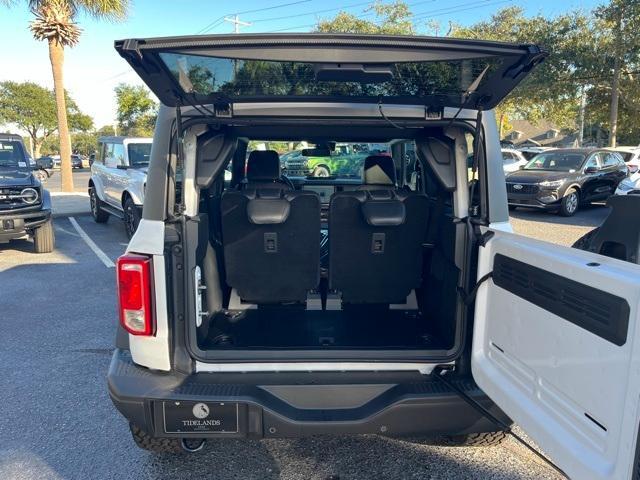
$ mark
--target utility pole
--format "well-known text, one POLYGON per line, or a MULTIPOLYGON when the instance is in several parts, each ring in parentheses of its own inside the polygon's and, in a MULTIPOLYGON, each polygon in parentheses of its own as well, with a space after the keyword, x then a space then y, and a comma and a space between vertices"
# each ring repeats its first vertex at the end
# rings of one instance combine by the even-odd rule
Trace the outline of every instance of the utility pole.
POLYGON ((239 20, 239 15, 236 14, 233 18, 229 17, 224 17, 224 21, 234 24, 234 33, 236 34, 240 33, 240 26, 250 26, 251 24, 250 22, 246 22, 242 21, 239 20))
POLYGON ((578 139, 577 137, 578 143, 578 147, 582 147, 584 139, 585 116, 586 100, 586 95, 585 88, 586 87, 582 86, 581 91, 581 97, 579 115, 579 124, 578 139))

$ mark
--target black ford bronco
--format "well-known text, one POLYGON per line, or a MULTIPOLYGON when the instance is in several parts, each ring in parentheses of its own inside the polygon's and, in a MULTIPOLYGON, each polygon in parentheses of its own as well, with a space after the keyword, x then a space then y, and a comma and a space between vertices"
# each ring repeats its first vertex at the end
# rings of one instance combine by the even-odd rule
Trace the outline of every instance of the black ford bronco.
POLYGON ((51 216, 51 202, 49 192, 43 188, 42 183, 33 172, 29 162, 22 138, 18 135, 0 133, 0 243, 6 243, 12 240, 24 238, 33 238, 35 253, 48 253, 54 249, 54 233, 51 216))

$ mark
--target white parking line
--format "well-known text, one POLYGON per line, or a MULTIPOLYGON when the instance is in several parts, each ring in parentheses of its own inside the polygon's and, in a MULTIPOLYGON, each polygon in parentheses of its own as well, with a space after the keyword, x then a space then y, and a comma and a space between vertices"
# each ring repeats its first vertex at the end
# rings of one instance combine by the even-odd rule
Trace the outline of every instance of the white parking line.
POLYGON ((79 225, 75 219, 72 215, 69 220, 80 236, 107 268, 113 268, 116 266, 113 262, 95 243, 88 235, 79 225))

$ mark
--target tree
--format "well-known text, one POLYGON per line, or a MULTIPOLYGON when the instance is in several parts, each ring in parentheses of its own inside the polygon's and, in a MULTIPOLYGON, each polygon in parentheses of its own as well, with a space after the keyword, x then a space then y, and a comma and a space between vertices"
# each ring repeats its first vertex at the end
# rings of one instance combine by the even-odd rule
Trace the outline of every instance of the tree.
MULTIPOLYGON (((17 82, 6 81, 0 83, 0 123, 13 123, 28 133, 33 147, 33 154, 37 159, 40 155, 40 150, 43 142, 57 131, 56 102, 53 92, 32 82, 17 83, 17 82)), ((83 114, 70 96, 65 92, 70 125, 72 131, 87 131, 93 129, 93 121, 90 116, 83 114)))
MULTIPOLYGON (((626 79, 622 78, 635 69, 640 65, 640 32, 638 28, 640 24, 640 3, 636 0, 611 0, 608 5, 599 7, 596 11, 596 17, 601 21, 602 31, 608 34, 602 43, 605 48, 605 64, 611 72, 610 89, 609 128, 609 145, 614 148, 617 143, 619 107, 624 88, 622 84, 626 79)), ((632 84, 638 83, 633 80, 635 74, 630 73, 632 84)))
POLYGON ((409 6, 406 2, 398 0, 390 4, 386 4, 375 2, 365 10, 375 14, 375 20, 364 20, 353 14, 342 11, 337 14, 333 19, 321 20, 316 27, 316 31, 320 32, 335 33, 358 33, 379 34, 412 35, 416 33, 413 23, 411 20, 412 16, 409 6))
POLYGON ((152 136, 156 118, 158 105, 150 96, 149 91, 143 86, 138 86, 121 83, 115 89, 117 108, 117 119, 120 132, 124 135, 135 136, 152 136))
MULTIPOLYGON (((71 151, 65 96, 63 71, 64 51, 65 47, 72 47, 78 43, 81 31, 75 20, 80 12, 98 19, 119 20, 124 18, 128 7, 128 0, 26 0, 27 5, 36 18, 30 23, 30 29, 35 39, 48 42, 49 56, 52 69, 56 106, 56 112, 60 142, 61 164, 61 187, 63 191, 73 191, 73 181, 70 155, 71 151)), ((0 0, 1 3, 11 5, 21 0, 0 0)))

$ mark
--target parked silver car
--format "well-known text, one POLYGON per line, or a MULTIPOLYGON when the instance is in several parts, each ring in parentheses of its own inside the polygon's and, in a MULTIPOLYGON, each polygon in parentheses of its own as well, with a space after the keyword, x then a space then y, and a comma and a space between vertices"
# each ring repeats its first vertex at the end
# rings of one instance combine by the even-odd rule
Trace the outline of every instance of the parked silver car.
POLYGON ((91 213, 95 221, 99 223, 106 222, 111 214, 124 220, 126 231, 129 237, 134 234, 140 221, 152 140, 151 138, 115 137, 100 137, 96 155, 91 167, 91 176, 88 186, 91 208, 91 213))

